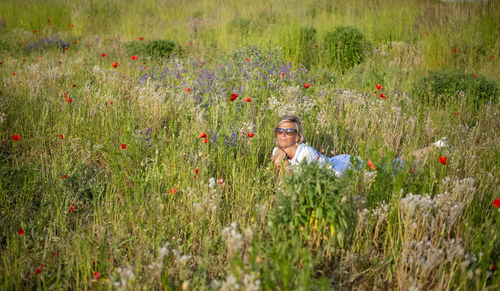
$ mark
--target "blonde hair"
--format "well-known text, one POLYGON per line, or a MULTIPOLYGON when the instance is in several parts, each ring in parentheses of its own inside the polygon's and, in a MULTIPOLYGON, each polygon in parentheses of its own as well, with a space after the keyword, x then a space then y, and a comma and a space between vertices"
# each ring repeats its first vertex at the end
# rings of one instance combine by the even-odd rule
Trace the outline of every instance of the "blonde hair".
POLYGON ((301 144, 307 142, 303 133, 303 128, 300 119, 296 116, 291 115, 287 115, 282 117, 273 129, 273 131, 282 123, 287 122, 291 122, 295 124, 297 130, 297 134, 300 138, 298 142, 296 143, 301 144))

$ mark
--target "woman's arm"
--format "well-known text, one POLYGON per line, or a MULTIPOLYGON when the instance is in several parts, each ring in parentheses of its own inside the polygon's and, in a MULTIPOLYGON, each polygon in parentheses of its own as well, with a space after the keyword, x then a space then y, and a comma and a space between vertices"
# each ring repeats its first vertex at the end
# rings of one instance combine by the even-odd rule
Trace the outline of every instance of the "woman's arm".
POLYGON ((286 154, 283 150, 279 149, 275 152, 275 154, 272 158, 272 162, 273 162, 275 166, 275 171, 274 169, 275 175, 276 177, 280 177, 284 174, 288 174, 292 172, 291 167, 289 162, 286 158, 286 154))

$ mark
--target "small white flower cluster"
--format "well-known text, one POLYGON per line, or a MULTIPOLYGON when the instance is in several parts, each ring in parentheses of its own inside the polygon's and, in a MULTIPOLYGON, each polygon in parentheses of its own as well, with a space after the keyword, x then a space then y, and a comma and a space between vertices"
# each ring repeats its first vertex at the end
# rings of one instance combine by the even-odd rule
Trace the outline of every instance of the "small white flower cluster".
POLYGON ((149 79, 144 82, 132 88, 131 92, 132 96, 137 97, 137 99, 141 101, 146 101, 141 103, 141 105, 145 105, 149 102, 163 103, 165 98, 164 90, 160 90, 161 87, 160 84, 155 81, 149 79))
POLYGON ((445 189, 445 191, 450 191, 453 198, 455 200, 462 202, 467 205, 472 201, 476 192, 475 181, 473 178, 466 178, 459 180, 453 180, 446 176, 442 181, 442 185, 445 189))
POLYGON ((233 291, 237 290, 256 291, 260 290, 261 282, 254 273, 244 274, 240 283, 238 280, 233 274, 229 274, 223 282, 220 282, 217 280, 212 281, 212 288, 221 290, 222 291, 233 291))
POLYGON ((243 232, 243 234, 239 232, 237 222, 232 222, 229 227, 225 227, 222 231, 222 237, 226 244, 228 251, 228 255, 230 258, 241 250, 247 247, 251 241, 253 237, 253 232, 251 228, 246 228, 243 232))
POLYGON ((253 122, 249 121, 242 123, 242 124, 239 130, 240 134, 245 133, 253 133, 255 130, 255 124, 253 122))
POLYGON ((269 109, 277 112, 279 116, 294 114, 299 114, 310 113, 316 105, 315 99, 309 96, 303 96, 300 86, 291 86, 283 88, 279 97, 272 96, 269 100, 269 109))
MULTIPOLYGON (((408 282, 413 286, 412 290, 426 290, 425 284, 432 284, 434 280, 437 280, 437 276, 439 269, 446 268, 446 265, 451 266, 458 263, 463 273, 467 273, 469 278, 472 279, 473 275, 478 273, 466 269, 473 263, 478 262, 475 256, 466 253, 461 239, 455 240, 455 239, 433 242, 427 239, 419 241, 411 241, 404 244, 401 262, 401 268, 399 271, 403 277, 407 277, 408 282)), ((440 284, 445 284, 442 288, 446 286, 446 282, 440 282, 440 284)))
POLYGON ((377 173, 376 171, 370 171, 364 170, 363 173, 363 182, 365 186, 369 189, 376 179, 377 173))
POLYGON ((5 118, 5 113, 1 112, 0 113, 0 125, 4 122, 5 118))
MULTIPOLYGON (((170 254, 173 254, 174 260, 175 263, 182 266, 183 265, 188 262, 191 258, 191 256, 187 255, 183 255, 179 249, 169 248, 171 244, 167 241, 160 249, 158 255, 158 256, 154 262, 148 266, 148 268, 154 271, 160 272, 163 268, 164 263, 164 259, 169 257, 170 254)), ((179 237, 178 241, 182 241, 179 237)), ((175 237, 171 238, 175 240, 175 237)))
MULTIPOLYGON (((379 207, 369 210, 365 208, 361 211, 358 211, 358 218, 357 231, 362 231, 360 230, 364 229, 367 224, 369 219, 373 220, 378 225, 381 223, 385 222, 386 219, 388 215, 389 209, 389 207, 384 200, 382 202, 379 207)), ((361 199, 364 201, 364 197, 358 197, 354 199, 361 199)))
POLYGON ((187 196, 191 198, 197 202, 193 202, 193 207, 195 212, 199 215, 206 215, 210 214, 210 218, 215 219, 217 209, 221 201, 221 195, 218 189, 221 187, 216 187, 217 182, 216 182, 215 178, 211 177, 208 184, 209 191, 206 193, 202 193, 200 197, 199 193, 190 187, 186 189, 187 196))
POLYGON ((133 282, 135 279, 135 275, 131 267, 121 268, 121 267, 117 269, 117 271, 119 276, 119 280, 117 280, 113 281, 113 285, 116 289, 120 291, 129 289, 128 288, 129 282, 133 282))
POLYGON ((269 202, 267 201, 265 201, 261 204, 256 204, 255 207, 256 211, 258 214, 261 222, 265 222, 269 209, 269 202))

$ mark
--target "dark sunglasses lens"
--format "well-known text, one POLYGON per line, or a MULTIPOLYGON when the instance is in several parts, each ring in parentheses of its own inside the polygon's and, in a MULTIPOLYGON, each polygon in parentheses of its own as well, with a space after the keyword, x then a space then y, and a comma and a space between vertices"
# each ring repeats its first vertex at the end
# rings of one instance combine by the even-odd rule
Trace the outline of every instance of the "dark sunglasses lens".
POLYGON ((295 130, 291 131, 286 131, 286 134, 289 136, 293 136, 295 132, 295 130))
POLYGON ((283 133, 284 129, 282 128, 275 128, 275 133, 281 133, 279 134, 283 133))

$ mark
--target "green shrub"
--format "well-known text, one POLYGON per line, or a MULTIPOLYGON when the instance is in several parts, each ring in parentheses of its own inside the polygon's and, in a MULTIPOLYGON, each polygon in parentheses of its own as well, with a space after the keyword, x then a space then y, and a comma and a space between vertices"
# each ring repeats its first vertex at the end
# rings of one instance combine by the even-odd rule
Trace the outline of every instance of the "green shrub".
POLYGON ((127 52, 131 54, 144 55, 149 56, 156 59, 167 58, 175 54, 181 54, 182 52, 180 45, 172 41, 168 40, 152 40, 148 41, 133 41, 125 43, 124 46, 127 52))
POLYGON ((272 217, 274 227, 284 227, 290 235, 297 235, 314 246, 326 244, 333 246, 344 246, 346 236, 350 225, 354 222, 353 208, 350 202, 349 190, 350 185, 346 174, 338 178, 330 168, 320 168, 316 162, 308 165, 303 165, 299 174, 294 174, 283 180, 284 190, 277 198, 277 204, 272 217))
POLYGON ((361 63, 364 59, 366 50, 369 48, 369 44, 362 33, 357 28, 350 26, 343 26, 335 28, 333 31, 328 32, 325 36, 324 42, 326 62, 328 65, 337 67, 343 72, 357 64, 361 63))
POLYGON ((413 86, 413 95, 426 103, 437 104, 442 104, 454 97, 458 96, 457 92, 462 91, 466 93, 467 101, 476 106, 490 101, 497 102, 499 92, 498 85, 492 80, 490 80, 483 76, 456 72, 444 72, 431 71, 419 80, 413 86))
POLYGON ((310 69, 312 65, 316 64, 317 53, 317 49, 315 45, 317 46, 316 33, 316 29, 312 27, 303 27, 300 29, 299 38, 298 61, 308 69, 310 69))

